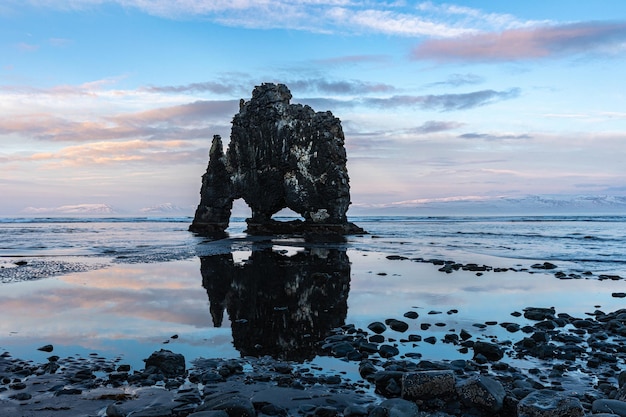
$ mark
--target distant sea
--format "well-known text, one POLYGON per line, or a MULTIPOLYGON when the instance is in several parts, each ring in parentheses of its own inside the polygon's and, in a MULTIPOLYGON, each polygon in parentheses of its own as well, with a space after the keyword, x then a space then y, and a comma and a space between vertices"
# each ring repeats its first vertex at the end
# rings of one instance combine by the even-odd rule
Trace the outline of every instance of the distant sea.
MULTIPOLYGON (((347 246, 364 250, 401 252, 414 256, 455 256, 466 259, 481 255, 520 260, 541 260, 564 263, 574 270, 601 273, 623 273, 626 277, 626 216, 611 216, 577 215, 573 216, 381 216, 354 217, 349 219, 365 229, 371 234, 365 237, 348 237, 347 246)), ((48 257, 75 256, 91 261, 101 258, 111 258, 115 262, 155 262, 192 257, 223 248, 217 244, 213 247, 201 244, 207 240, 186 232, 192 217, 174 217, 0 217, 0 262, 6 262, 18 257, 48 257)), ((229 231, 232 240, 246 240, 244 218, 232 218, 229 231)))
MULTIPOLYGON (((473 323, 510 320, 510 314, 529 306, 550 307, 577 316, 598 308, 610 310, 624 307, 624 299, 611 296, 626 289, 626 216, 586 216, 533 216, 351 217, 370 234, 347 237, 346 243, 310 243, 295 237, 247 237, 244 218, 233 218, 227 239, 211 240, 187 232, 192 217, 14 217, 0 218, 0 350, 28 360, 45 361, 48 355, 36 347, 53 343, 57 355, 86 355, 93 351, 117 357, 138 369, 151 352, 165 347, 185 354, 186 358, 273 354, 287 355, 277 341, 298 347, 298 359, 307 358, 323 366, 354 372, 352 365, 320 355, 313 339, 344 323, 366 328, 369 323, 390 318, 402 319, 407 311, 417 311, 421 318, 411 321, 408 333, 443 335, 449 330, 465 328, 489 337, 499 334, 495 326, 478 331, 473 323), (484 265, 506 271, 478 273, 460 270, 449 274, 439 271, 441 260, 484 265), (535 269, 531 266, 547 262, 557 265, 554 270, 535 269), (278 314, 284 328, 262 327, 276 322, 278 314), (440 321, 425 332, 421 323, 440 321), (622 280, 600 279, 604 276, 621 276, 622 280), (566 280, 555 277, 559 271, 566 280)), ((464 357, 452 345, 408 344, 404 347, 431 359, 464 357)))

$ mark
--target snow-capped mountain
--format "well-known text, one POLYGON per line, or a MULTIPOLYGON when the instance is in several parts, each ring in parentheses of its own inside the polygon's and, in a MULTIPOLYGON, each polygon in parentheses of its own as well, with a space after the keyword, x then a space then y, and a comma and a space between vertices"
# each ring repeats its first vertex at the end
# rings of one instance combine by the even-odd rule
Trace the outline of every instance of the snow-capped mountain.
POLYGON ((405 201, 389 204, 373 206, 361 205, 354 205, 350 210, 350 215, 482 215, 539 215, 592 214, 626 214, 626 196, 554 195, 528 195, 530 196, 514 197, 505 196, 497 197, 458 197, 435 199, 424 199, 405 201))
POLYGON ((189 215, 193 213, 193 208, 186 208, 177 206, 171 203, 164 203, 157 205, 140 209, 139 212, 146 215, 155 214, 182 214, 189 215))

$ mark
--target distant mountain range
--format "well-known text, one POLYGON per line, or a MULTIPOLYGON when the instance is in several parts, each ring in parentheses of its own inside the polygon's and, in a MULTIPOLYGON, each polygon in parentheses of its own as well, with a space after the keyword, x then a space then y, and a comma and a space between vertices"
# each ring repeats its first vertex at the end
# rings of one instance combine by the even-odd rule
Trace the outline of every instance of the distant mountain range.
MULTIPOLYGON (((348 212, 349 216, 384 215, 523 215, 606 214, 626 214, 626 196, 554 195, 531 195, 522 197, 455 197, 436 199, 419 199, 379 205, 353 204, 348 212)), ((30 215, 74 215, 79 216, 124 215, 155 215, 192 216, 196 207, 178 206, 172 203, 163 203, 132 212, 115 208, 107 204, 81 204, 47 208, 27 207, 20 213, 30 215)), ((233 216, 249 216, 249 210, 242 201, 237 200, 233 212, 233 216)))
POLYGON ((520 197, 469 197, 414 200, 376 206, 355 206, 350 209, 349 214, 354 215, 482 215, 508 215, 595 214, 626 214, 626 196, 552 195, 531 195, 520 197))
POLYGON ((186 207, 182 207, 175 205, 171 203, 164 203, 157 205, 140 209, 139 212, 146 215, 159 214, 185 215, 189 215, 193 213, 192 208, 186 207))

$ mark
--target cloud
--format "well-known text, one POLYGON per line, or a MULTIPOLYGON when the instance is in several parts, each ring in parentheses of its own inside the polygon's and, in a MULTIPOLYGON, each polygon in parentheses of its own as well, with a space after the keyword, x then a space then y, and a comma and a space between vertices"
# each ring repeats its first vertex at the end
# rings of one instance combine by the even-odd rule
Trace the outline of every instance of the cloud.
POLYGON ((154 93, 201 93, 208 92, 218 94, 231 94, 242 91, 244 86, 230 83, 209 81, 205 82, 199 82, 175 86, 150 86, 142 88, 143 91, 154 93))
POLYGON ((79 142, 141 138, 152 140, 197 139, 210 138, 215 132, 217 126, 221 127, 223 119, 235 113, 239 102, 235 100, 213 101, 203 101, 199 100, 188 104, 158 108, 140 112, 109 116, 103 116, 100 120, 90 121, 77 121, 65 119, 51 114, 34 114, 0 118, 0 135, 19 134, 45 141, 58 141, 79 142))
POLYGON ((337 65, 337 66, 358 64, 365 63, 384 63, 390 61, 392 57, 385 55, 347 55, 345 56, 341 56, 324 59, 314 60, 315 63, 325 65, 337 65))
POLYGON ((442 86, 447 86, 458 87, 463 85, 474 84, 478 84, 483 82, 484 78, 475 74, 451 74, 447 80, 427 84, 427 87, 442 86))
POLYGON ((51 46, 58 47, 64 47, 72 44, 73 42, 72 40, 64 38, 50 38, 49 40, 48 38, 48 42, 51 46))
POLYGON ((286 83, 291 90, 318 91, 318 92, 334 94, 353 94, 386 93, 396 91, 395 87, 391 85, 383 83, 373 83, 356 80, 344 80, 334 81, 322 79, 305 79, 301 80, 293 80, 286 83))
POLYGON ((25 42, 21 42, 16 45, 16 46, 19 50, 27 52, 34 52, 40 49, 39 45, 30 44, 25 42))
POLYGON ((119 90, 104 90, 103 87, 114 84, 118 81, 116 78, 107 78, 76 85, 58 85, 47 88, 40 88, 31 86, 15 85, 0 85, 0 92, 12 94, 17 94, 31 96, 49 96, 58 97, 81 96, 90 96, 95 97, 109 95, 123 96, 136 94, 136 92, 119 90))
POLYGON ((457 37, 450 39, 430 39, 423 42, 413 49, 412 56, 414 60, 455 61, 473 61, 477 62, 490 61, 515 61, 531 59, 542 59, 584 53, 598 52, 623 51, 626 40, 626 23, 622 22, 613 23, 605 22, 585 22, 572 24, 513 29, 497 32, 483 33, 457 37))
POLYGON ((521 139, 530 139, 533 137, 528 134, 497 134, 477 133, 468 133, 457 136, 460 138, 463 139, 472 139, 495 140, 507 140, 514 139, 512 140, 521 139))
POLYGON ((428 121, 419 126, 409 130, 409 133, 424 134, 434 133, 439 132, 456 129, 465 125, 464 123, 455 122, 451 121, 428 121))
POLYGON ((465 110, 486 105, 499 101, 512 99, 518 97, 521 91, 519 88, 512 88, 506 91, 482 90, 468 93, 452 94, 430 95, 396 95, 388 97, 361 97, 345 100, 330 98, 303 98, 297 99, 297 102, 309 105, 319 110, 326 109, 350 108, 361 106, 383 109, 395 109, 399 107, 417 107, 425 110, 444 111, 448 111, 465 110))
POLYGON ((355 31, 370 32, 392 35, 407 36, 415 37, 422 36, 452 37, 470 34, 475 32, 475 29, 456 26, 452 26, 443 22, 439 22, 426 19, 418 15, 407 13, 401 13, 390 10, 378 10, 374 9, 356 10, 349 8, 338 7, 332 9, 327 13, 327 17, 336 22, 342 22, 355 31))
POLYGON ((449 111, 458 110, 465 110, 481 106, 492 103, 496 101, 506 100, 518 97, 521 89, 513 88, 506 91, 484 90, 467 93, 457 94, 428 95, 416 96, 395 96, 388 98, 367 98, 362 101, 368 105, 386 108, 391 107, 414 106, 429 110, 449 111))
MULTIPOLYGON (((297 79, 289 81, 282 80, 291 90, 312 91, 335 94, 360 94, 390 92, 395 91, 395 87, 384 83, 374 83, 357 80, 329 80, 321 78, 314 79, 297 79)), ((150 86, 140 89, 151 93, 199 93, 208 92, 218 94, 243 94, 248 95, 250 92, 252 81, 236 84, 224 82, 219 82, 207 81, 175 86, 150 86)), ((267 80, 273 77, 266 77, 267 80)))
POLYGON ((119 164, 138 163, 163 165, 195 163, 206 161, 206 149, 194 147, 185 141, 169 141, 153 142, 138 139, 120 142, 102 141, 65 147, 53 152, 42 152, 33 154, 25 159, 34 162, 48 164, 48 168, 72 167, 119 164))
POLYGON ((374 33, 408 37, 431 37, 442 38, 473 34, 487 30, 501 30, 528 26, 537 22, 519 20, 510 14, 486 13, 478 9, 448 5, 435 5, 431 2, 421 3, 417 6, 400 1, 311 0, 193 0, 176 1, 166 0, 57 0, 28 0, 34 7, 46 7, 67 10, 93 9, 107 3, 117 3, 123 7, 136 9, 148 14, 169 19, 184 19, 197 18, 228 26, 261 29, 284 29, 333 34, 351 34, 374 33))

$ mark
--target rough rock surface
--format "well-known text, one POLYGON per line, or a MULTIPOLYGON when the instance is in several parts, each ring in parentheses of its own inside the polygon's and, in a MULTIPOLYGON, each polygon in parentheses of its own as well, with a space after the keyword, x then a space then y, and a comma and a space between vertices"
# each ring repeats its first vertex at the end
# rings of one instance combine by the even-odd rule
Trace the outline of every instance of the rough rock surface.
POLYGON ((577 398, 564 396, 559 395, 550 390, 538 390, 528 395, 519 402, 518 409, 518 417, 582 417, 585 413, 583 408, 580 402, 577 398))
POLYGON ((200 202, 189 230, 204 235, 222 233, 227 229, 234 199, 243 198, 252 210, 252 216, 248 221, 248 233, 254 234, 295 233, 347 234, 364 233, 362 229, 347 221, 346 213, 350 204, 349 182, 343 133, 340 120, 328 112, 315 112, 311 107, 290 103, 291 93, 285 85, 265 83, 255 88, 250 101, 241 103, 239 113, 234 116, 228 150, 224 153, 221 138, 217 135, 213 139, 208 167, 203 177, 200 202), (278 222, 270 217, 286 207, 303 216, 304 221, 278 222))

